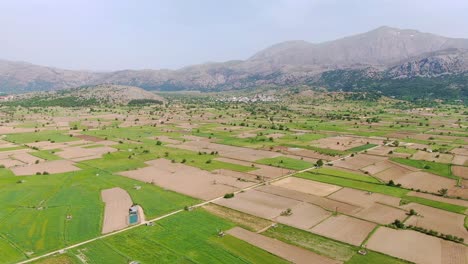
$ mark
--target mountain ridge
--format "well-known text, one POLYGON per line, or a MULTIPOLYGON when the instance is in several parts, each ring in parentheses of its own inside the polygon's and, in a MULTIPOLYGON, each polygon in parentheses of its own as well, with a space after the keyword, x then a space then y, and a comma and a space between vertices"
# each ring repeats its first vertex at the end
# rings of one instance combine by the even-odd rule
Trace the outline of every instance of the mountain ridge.
MULTIPOLYGON (((246 60, 236 60, 187 66, 177 70, 151 70, 125 70, 106 72, 78 71, 41 66, 23 62, 11 62, 0 59, 0 92, 15 93, 48 90, 56 90, 89 85, 110 84, 135 86, 150 90, 190 90, 213 91, 248 89, 264 86, 280 87, 302 85, 332 87, 333 83, 323 82, 324 74, 342 70, 354 74, 360 73, 362 78, 378 80, 389 79, 430 78, 438 78, 442 76, 455 75, 463 77, 468 70, 467 52, 468 48, 468 39, 450 38, 409 29, 400 29, 385 26, 366 32, 320 43, 311 43, 301 40, 288 41, 275 44, 254 54, 246 60)), ((335 80, 346 84, 346 80, 335 80)), ((466 87, 461 88, 463 95, 466 87)), ((382 86, 378 91, 384 91, 382 86)))

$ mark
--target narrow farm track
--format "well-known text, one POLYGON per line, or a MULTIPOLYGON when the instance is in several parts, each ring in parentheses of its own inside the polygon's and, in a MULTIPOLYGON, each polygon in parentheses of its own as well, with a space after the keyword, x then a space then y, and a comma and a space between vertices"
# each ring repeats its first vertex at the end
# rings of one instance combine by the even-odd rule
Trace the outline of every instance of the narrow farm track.
MULTIPOLYGON (((81 242, 72 245, 32 258, 16 263, 18 264, 30 263, 36 261, 43 258, 62 253, 68 250, 105 238, 145 225, 150 222, 156 222, 166 218, 184 211, 183 209, 177 210, 156 218, 144 221, 138 224, 130 226, 126 228, 107 234, 103 235, 81 242)), ((263 182, 252 185, 234 192, 235 194, 249 190, 287 178, 293 176, 297 174, 302 173, 316 169, 315 166, 291 173, 263 182)), ((216 198, 191 206, 193 208, 197 208, 224 198, 221 196, 216 198)), ((350 157, 352 155, 350 154, 331 161, 330 162, 332 163, 341 159, 350 157)), ((370 150, 378 147, 381 145, 378 145, 371 148, 357 152, 355 154, 370 150)), ((391 144, 388 143, 384 145, 391 144)))

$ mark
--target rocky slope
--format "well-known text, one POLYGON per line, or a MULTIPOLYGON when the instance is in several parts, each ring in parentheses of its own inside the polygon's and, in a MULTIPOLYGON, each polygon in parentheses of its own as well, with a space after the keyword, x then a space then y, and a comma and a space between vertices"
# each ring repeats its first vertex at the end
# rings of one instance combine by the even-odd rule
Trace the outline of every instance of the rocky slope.
MULTIPOLYGON (((316 44, 300 41, 291 41, 278 44, 261 51, 244 61, 234 61, 196 65, 176 70, 128 70, 102 73, 81 71, 73 71, 33 65, 27 63, 0 61, 0 92, 15 93, 43 90, 55 90, 86 85, 113 84, 135 86, 150 90, 204 90, 212 91, 255 88, 261 86, 276 86, 319 85, 331 88, 341 87, 345 89, 353 89, 374 80, 397 80, 421 78, 437 81, 442 77, 446 83, 448 76, 465 79, 468 66, 467 54, 468 40, 449 38, 422 32, 385 27, 381 27, 372 31, 332 41, 316 44), (363 83, 351 83, 357 80, 367 80, 363 83)), ((458 89, 463 95, 466 87, 461 79, 458 89)), ((387 92, 385 87, 372 86, 377 90, 387 92)))
POLYGON ((64 103, 70 102, 77 105, 91 105, 105 103, 103 104, 116 105, 125 105, 136 100, 143 100, 163 103, 165 99, 153 93, 138 87, 117 85, 105 85, 90 86, 59 90, 57 91, 35 92, 17 95, 11 100, 13 103, 17 102, 24 103, 24 105, 30 105, 32 101, 33 103, 39 102, 39 105, 55 105, 60 106, 64 103))

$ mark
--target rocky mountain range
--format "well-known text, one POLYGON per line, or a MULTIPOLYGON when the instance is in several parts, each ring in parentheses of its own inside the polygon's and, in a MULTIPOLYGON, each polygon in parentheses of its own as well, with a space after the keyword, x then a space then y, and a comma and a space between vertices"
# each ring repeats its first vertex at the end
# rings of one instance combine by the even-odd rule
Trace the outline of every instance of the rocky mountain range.
POLYGON ((73 71, 41 66, 20 62, 0 61, 0 92, 19 93, 32 91, 55 90, 88 85, 111 84, 135 86, 150 90, 190 90, 213 91, 248 89, 263 87, 321 86, 332 90, 361 91, 377 91, 390 95, 403 96, 413 94, 414 90, 409 89, 406 93, 394 92, 406 79, 406 83, 418 86, 422 85, 427 86, 428 91, 421 88, 415 89, 430 95, 445 89, 449 93, 439 93, 456 97, 468 97, 468 39, 449 38, 413 30, 381 27, 368 32, 331 41, 316 44, 303 41, 290 41, 277 44, 258 52, 246 60, 231 61, 220 63, 213 63, 190 66, 177 70, 127 70, 110 72, 73 71))

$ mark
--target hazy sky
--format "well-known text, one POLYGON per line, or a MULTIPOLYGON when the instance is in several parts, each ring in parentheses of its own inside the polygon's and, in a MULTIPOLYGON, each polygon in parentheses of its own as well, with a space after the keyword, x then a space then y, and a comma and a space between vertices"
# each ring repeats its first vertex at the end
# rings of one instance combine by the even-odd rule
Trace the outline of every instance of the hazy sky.
POLYGON ((367 31, 383 25, 415 29, 447 36, 468 38, 468 0, 260 0, 85 0, 0 0, 0 59, 27 61, 37 64, 73 69, 108 70, 154 68, 176 68, 198 63, 248 58, 256 52, 278 42, 301 39, 313 42, 319 42, 367 31))

